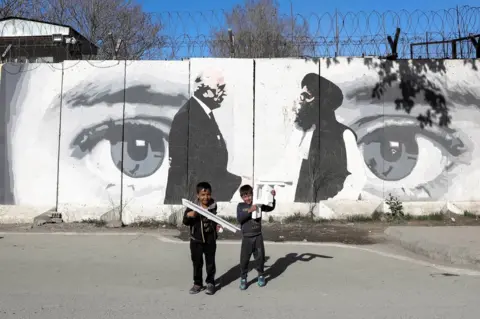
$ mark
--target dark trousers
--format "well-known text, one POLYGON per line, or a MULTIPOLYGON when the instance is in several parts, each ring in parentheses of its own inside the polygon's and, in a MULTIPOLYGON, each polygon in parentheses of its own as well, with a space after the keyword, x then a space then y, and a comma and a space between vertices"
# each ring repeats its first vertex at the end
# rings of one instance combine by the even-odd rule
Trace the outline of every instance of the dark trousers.
POLYGON ((191 240, 190 243, 191 259, 193 263, 193 279, 195 285, 203 286, 203 266, 204 262, 203 257, 205 254, 206 274, 207 272, 206 283, 214 284, 216 269, 215 259, 216 249, 216 242, 204 243, 191 240))
POLYGON ((263 236, 261 233, 260 235, 252 237, 243 237, 241 247, 240 260, 241 278, 246 279, 248 274, 249 266, 249 262, 252 255, 253 254, 256 264, 256 269, 259 276, 264 274, 265 252, 263 236))

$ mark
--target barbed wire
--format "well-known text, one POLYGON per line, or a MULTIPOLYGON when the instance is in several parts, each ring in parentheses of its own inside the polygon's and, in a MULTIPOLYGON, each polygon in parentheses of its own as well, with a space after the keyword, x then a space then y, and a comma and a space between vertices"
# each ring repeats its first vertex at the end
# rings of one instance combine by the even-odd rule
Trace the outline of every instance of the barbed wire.
MULTIPOLYGON (((346 56, 358 56, 364 55, 382 56, 387 54, 390 50, 387 39, 388 35, 393 36, 397 27, 401 29, 398 51, 400 57, 410 57, 410 43, 417 42, 425 42, 451 39, 480 33, 480 7, 463 6, 463 7, 432 11, 426 11, 416 10, 412 11, 402 10, 398 12, 391 11, 381 12, 376 11, 368 12, 350 12, 318 13, 286 15, 279 16, 286 20, 290 19, 292 24, 309 25, 309 38, 297 37, 286 29, 284 36, 297 44, 314 48, 312 56, 321 57, 346 56)), ((174 57, 209 56, 212 42, 216 41, 205 30, 219 29, 225 31, 229 28, 226 17, 230 12, 220 10, 204 12, 160 12, 157 17, 165 27, 166 41, 165 53, 174 57)), ((444 51, 431 50, 432 57, 441 55, 444 51)))
MULTIPOLYGON (((305 55, 304 49, 308 48, 308 55, 313 57, 356 56, 385 56, 392 52, 386 37, 394 36, 396 28, 400 28, 400 35, 397 48, 398 58, 449 58, 453 55, 447 41, 480 33, 480 7, 465 6, 435 11, 408 10, 379 12, 341 12, 283 15, 278 17, 284 21, 291 21, 291 29, 287 24, 281 32, 282 39, 298 49, 298 55, 305 55), (411 43, 442 41, 445 43, 418 46, 411 52, 411 43), (297 25, 307 26, 307 34, 297 34, 293 28, 297 25)), ((215 31, 226 32, 230 27, 227 22, 230 11, 219 10, 197 12, 161 12, 152 14, 152 19, 161 23, 161 28, 162 46, 146 50, 143 59, 178 59, 214 56, 218 47, 227 47, 232 44, 225 38, 213 36, 215 31)), ((36 56, 47 47, 45 43, 39 44, 34 41, 17 40, 12 46, 20 56, 36 56)), ((21 22, 0 30, 1 37, 13 34, 46 34, 45 30, 32 30, 32 28, 47 28, 26 22, 21 22)), ((475 58, 475 48, 470 41, 459 41, 457 58, 475 58)), ((96 59, 112 59, 111 56, 82 54, 83 58, 96 59)), ((255 33, 250 41, 265 41, 264 37, 255 37, 255 33)), ((71 50, 74 45, 63 46, 64 50, 71 50)), ((117 58, 131 58, 126 54, 117 58)), ((3 42, 0 49, 5 49, 3 42)))

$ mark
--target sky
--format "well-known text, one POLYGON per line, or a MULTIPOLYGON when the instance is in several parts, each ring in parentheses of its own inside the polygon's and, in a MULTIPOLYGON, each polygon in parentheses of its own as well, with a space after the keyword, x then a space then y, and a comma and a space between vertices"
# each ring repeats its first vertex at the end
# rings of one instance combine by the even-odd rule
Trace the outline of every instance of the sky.
MULTIPOLYGON (((166 26, 165 32, 176 42, 180 44, 176 55, 193 56, 208 56, 208 52, 203 49, 203 42, 209 35, 211 26, 224 26, 221 12, 231 10, 236 4, 242 4, 245 0, 136 0, 142 4, 145 11, 156 13, 162 20, 166 26), (186 43, 194 43, 192 48, 186 48, 186 43)), ((414 0, 392 1, 364 0, 340 0, 336 1, 302 0, 277 0, 280 6, 280 13, 290 15, 292 8, 295 15, 300 15, 309 19, 311 32, 317 35, 321 34, 330 38, 333 36, 330 24, 333 18, 323 16, 319 28, 318 17, 313 17, 311 13, 321 16, 325 14, 334 14, 336 10, 344 15, 350 12, 354 13, 363 12, 362 21, 367 21, 367 15, 374 11, 382 13, 387 11, 400 12, 405 9, 410 12, 415 10, 428 11, 434 11, 465 6, 480 7, 480 2, 476 0, 469 0, 460 2, 445 0, 414 0)), ((361 23, 362 31, 352 25, 357 21, 351 16, 341 33, 341 37, 356 36, 369 36, 386 33, 393 35, 395 31, 395 24, 393 20, 399 16, 389 15, 390 22, 382 22, 378 15, 368 18, 371 25, 367 26, 365 22, 361 23), (391 26, 386 30, 379 31, 379 27, 383 25, 391 26), (352 34, 354 29, 357 34, 352 34)), ((415 23, 417 29, 404 32, 416 33, 420 32, 423 37, 425 30, 433 33, 424 35, 432 40, 438 40, 443 35, 435 32, 442 28, 442 23, 446 18, 440 15, 436 15, 431 22, 426 19, 432 19, 432 14, 428 18, 418 13, 412 18, 405 15, 401 17, 404 23, 415 23)), ((473 18, 466 25, 475 25, 475 29, 480 33, 480 17, 473 18)), ((455 11, 451 11, 449 25, 454 26, 455 11)), ((402 25, 402 32, 412 25, 402 25)), ((453 30, 444 30, 445 34, 453 30)), ((476 16, 477 12, 471 16, 476 16)))
MULTIPOLYGON (((454 7, 460 5, 480 6, 478 0, 463 1, 459 2, 446 0, 406 0, 402 1, 354 0, 325 1, 305 0, 279 0, 280 9, 286 13, 290 13, 290 3, 293 3, 294 12, 302 14, 313 12, 334 12, 336 9, 343 12, 354 11, 369 11, 376 10, 380 11, 395 10, 413 10, 417 9, 422 10, 436 10, 454 7)), ((143 4, 145 9, 152 12, 167 11, 203 11, 223 9, 226 10, 230 9, 235 5, 244 1, 240 0, 177 0, 173 1, 145 0, 138 0, 143 4)))

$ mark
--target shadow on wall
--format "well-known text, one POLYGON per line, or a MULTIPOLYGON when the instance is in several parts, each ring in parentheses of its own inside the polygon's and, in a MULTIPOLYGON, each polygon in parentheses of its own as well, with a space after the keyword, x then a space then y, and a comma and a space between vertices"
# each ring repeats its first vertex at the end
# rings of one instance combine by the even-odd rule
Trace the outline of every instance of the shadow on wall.
MULTIPOLYGON (((475 60, 419 60, 383 61, 366 57, 362 62, 367 69, 377 73, 376 83, 358 87, 347 94, 345 98, 355 101, 365 107, 365 115, 350 125, 358 135, 358 144, 361 149, 367 172, 367 182, 364 188, 366 194, 384 198, 390 193, 405 201, 412 200, 446 200, 448 195, 450 200, 470 200, 479 196, 461 190, 468 170, 473 174, 477 170, 471 165, 477 142, 468 137, 476 134, 475 129, 465 127, 465 112, 469 112, 468 121, 474 123, 477 116, 474 106, 480 103, 480 91, 468 82, 478 82, 478 70, 475 60), (368 106, 376 105, 382 108, 377 114, 368 111, 368 106), (465 79, 456 75, 459 67, 463 69, 462 75, 465 79), (451 120, 454 114, 457 118, 457 122, 451 120), (462 165, 465 169, 458 173, 462 165), (446 157, 449 162, 444 163, 446 157)), ((327 59, 327 68, 353 64, 359 61, 354 59, 327 59)))
MULTIPOLYGON (((395 85, 400 91, 400 96, 393 99, 398 110, 402 110, 410 114, 416 102, 421 98, 430 105, 430 109, 426 113, 418 115, 417 118, 422 128, 426 125, 431 126, 434 124, 441 126, 448 126, 452 119, 449 113, 448 102, 443 93, 442 87, 433 81, 427 76, 428 72, 435 73, 439 76, 445 75, 447 71, 445 64, 445 60, 399 60, 395 61, 389 60, 381 60, 369 58, 364 58, 364 64, 370 69, 377 70, 380 80, 372 89, 365 88, 363 92, 352 92, 351 97, 355 95, 360 96, 366 96, 372 99, 380 99, 390 91, 395 85)), ((478 71, 477 62, 475 59, 462 60, 465 67, 469 64, 474 71, 478 71)), ((326 63, 327 67, 335 66, 342 64, 338 58, 327 58, 326 63)), ((473 102, 478 100, 478 96, 469 96, 467 95, 462 97, 465 103, 473 102)), ((354 59, 350 58, 345 58, 349 65, 354 59)))

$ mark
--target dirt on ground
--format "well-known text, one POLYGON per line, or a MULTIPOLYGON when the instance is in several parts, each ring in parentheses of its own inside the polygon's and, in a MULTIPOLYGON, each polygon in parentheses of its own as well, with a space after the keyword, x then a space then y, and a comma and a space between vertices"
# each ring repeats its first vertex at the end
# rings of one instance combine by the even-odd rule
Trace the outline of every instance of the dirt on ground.
MULTIPOLYGON (((379 242, 385 228, 384 225, 369 223, 356 224, 312 223, 303 223, 299 222, 290 224, 270 223, 263 224, 263 234, 266 241, 284 242, 289 241, 326 242, 335 242, 347 244, 363 245, 372 244, 379 242)), ((170 225, 159 224, 151 225, 144 224, 142 225, 126 226, 119 228, 108 228, 101 224, 91 223, 56 223, 33 227, 31 224, 9 225, 0 225, 0 232, 14 232, 37 233, 51 232, 52 233, 66 233, 71 232, 82 233, 103 232, 101 233, 116 232, 124 233, 134 232, 158 234, 166 233, 178 239, 185 241, 189 241, 189 231, 187 227, 177 227, 170 225)), ((241 233, 233 233, 225 229, 224 232, 219 234, 218 240, 241 240, 241 233)))
MULTIPOLYGON (((380 225, 362 225, 322 224, 313 224, 299 223, 291 224, 269 223, 262 226, 262 230, 265 241, 284 242, 298 241, 309 242, 334 242, 347 244, 362 245, 373 244, 379 242, 385 228, 380 225)), ((241 235, 239 232, 235 233, 225 230, 219 234, 218 240, 241 240, 241 235)), ((185 241, 189 240, 189 234, 188 229, 181 229, 180 234, 177 238, 185 241)))
MULTIPOLYGON (((480 226, 480 219, 475 216, 459 216, 432 215, 414 218, 409 217, 401 219, 387 220, 353 220, 331 221, 316 221, 306 218, 291 218, 289 222, 263 222, 263 233, 266 241, 284 242, 289 241, 320 242, 340 243, 358 245, 366 245, 379 243, 384 240, 383 234, 385 229, 390 226, 429 226, 433 227, 444 226, 480 226)), ((163 233, 185 241, 189 240, 188 227, 175 227, 175 226, 158 222, 147 222, 125 226, 120 228, 107 228, 102 222, 85 222, 83 223, 63 223, 45 224, 41 226, 34 226, 30 224, 0 225, 0 232, 24 232, 28 233, 51 232, 75 232, 79 233, 106 232, 118 232, 163 233)), ((241 234, 226 230, 219 234, 219 240, 241 240, 241 234)), ((234 220, 228 220, 235 224, 234 220)))
MULTIPOLYGON (((432 227, 445 226, 480 226, 480 219, 469 216, 455 216, 453 221, 450 217, 443 215, 431 215, 429 216, 413 218, 409 216, 403 219, 389 220, 368 220, 320 221, 316 222, 306 218, 298 218, 288 223, 263 223, 262 227, 265 240, 278 242, 293 241, 338 243, 358 245, 367 245, 384 242, 384 231, 387 227, 394 226, 428 226, 432 227)), ((219 234, 219 240, 241 240, 241 234, 231 232, 226 229, 223 233, 219 234)), ((188 230, 184 227, 177 238, 184 240, 189 240, 188 230)))

